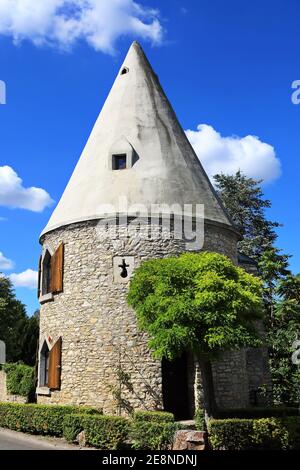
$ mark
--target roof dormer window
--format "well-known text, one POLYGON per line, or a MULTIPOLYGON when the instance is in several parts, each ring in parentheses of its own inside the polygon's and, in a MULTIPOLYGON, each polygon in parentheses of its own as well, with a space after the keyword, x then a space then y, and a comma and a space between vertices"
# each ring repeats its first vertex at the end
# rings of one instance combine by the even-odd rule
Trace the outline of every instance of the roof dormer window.
POLYGON ((112 169, 115 170, 123 170, 127 168, 127 155, 125 154, 116 154, 112 155, 112 169))

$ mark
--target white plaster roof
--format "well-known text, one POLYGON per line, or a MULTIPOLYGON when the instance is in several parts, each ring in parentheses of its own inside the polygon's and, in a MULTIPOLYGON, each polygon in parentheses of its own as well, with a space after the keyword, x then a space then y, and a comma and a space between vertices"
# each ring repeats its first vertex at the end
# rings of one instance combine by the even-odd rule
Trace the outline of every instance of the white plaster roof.
POLYGON ((232 225, 205 172, 189 142, 140 45, 135 41, 131 46, 74 171, 68 184, 59 202, 42 234, 62 226, 75 222, 101 218, 108 211, 103 205, 108 205, 117 208, 109 213, 119 212, 119 197, 126 197, 129 207, 134 204, 142 204, 150 209, 151 204, 205 204, 205 219, 228 225, 232 225), (111 154, 124 152, 133 157, 133 166, 129 169, 116 171, 112 171, 111 154), (128 68, 128 73, 120 74, 124 67, 128 68))

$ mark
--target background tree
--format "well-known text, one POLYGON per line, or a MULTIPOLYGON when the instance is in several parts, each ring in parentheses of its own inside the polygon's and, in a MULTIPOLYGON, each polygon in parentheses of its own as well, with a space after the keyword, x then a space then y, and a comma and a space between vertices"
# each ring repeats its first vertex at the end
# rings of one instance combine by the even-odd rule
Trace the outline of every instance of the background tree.
POLYGON ((203 252, 198 254, 184 254, 177 258, 158 259, 145 262, 137 270, 130 284, 128 302, 136 311, 139 327, 150 335, 149 345, 156 358, 172 360, 188 351, 193 352, 198 358, 201 373, 204 399, 203 405, 208 415, 213 413, 215 405, 211 366, 211 359, 216 357, 222 350, 238 349, 244 346, 257 346, 260 341, 253 322, 262 316, 261 281, 233 264, 227 257, 214 253, 203 252))
POLYGON ((295 275, 290 274, 280 281, 275 291, 279 297, 275 307, 272 327, 269 331, 269 339, 272 344, 272 348, 270 352, 270 363, 273 380, 273 392, 276 404, 284 404, 295 405, 299 403, 300 399, 300 369, 298 365, 293 364, 291 359, 293 351, 292 343, 299 338, 300 324, 300 275, 295 275))
POLYGON ((300 397, 299 389, 300 377, 299 367, 293 364, 291 359, 293 351, 292 344, 300 329, 299 313, 300 283, 299 276, 293 276, 289 269, 289 256, 285 254, 275 246, 277 239, 276 228, 280 227, 279 223, 268 220, 265 213, 267 209, 271 207, 271 201, 264 199, 260 186, 261 182, 248 178, 239 171, 234 175, 216 175, 215 179, 218 192, 231 217, 236 224, 243 238, 239 245, 239 250, 257 261, 260 274, 264 283, 264 301, 266 313, 266 323, 268 341, 270 346, 270 366, 273 384, 273 390, 275 402, 283 404, 292 404, 299 403, 300 397))
POLYGON ((239 251, 258 262, 265 251, 273 247, 277 239, 276 228, 281 226, 278 222, 267 220, 265 210, 271 207, 271 201, 263 198, 263 192, 260 185, 262 181, 249 178, 240 171, 234 175, 230 175, 218 174, 214 176, 217 191, 223 202, 229 214, 242 236, 242 240, 239 243, 239 251))
POLYGON ((25 307, 16 297, 10 280, 6 277, 0 274, 0 339, 6 342, 7 362, 13 362, 22 361, 29 365, 33 365, 35 361, 35 356, 37 344, 38 332, 38 325, 37 318, 31 318, 27 316, 25 307))

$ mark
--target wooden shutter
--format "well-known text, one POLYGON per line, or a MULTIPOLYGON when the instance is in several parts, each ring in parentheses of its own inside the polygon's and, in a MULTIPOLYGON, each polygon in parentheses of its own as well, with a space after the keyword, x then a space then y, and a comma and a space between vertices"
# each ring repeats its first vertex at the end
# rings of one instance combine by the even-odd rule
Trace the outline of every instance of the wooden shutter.
POLYGON ((37 294, 38 298, 40 297, 41 293, 41 285, 42 279, 41 281, 42 269, 42 257, 41 255, 39 259, 38 274, 38 285, 37 294))
POLYGON ((53 390, 59 390, 61 382, 61 358, 62 340, 61 336, 54 345, 50 351, 49 355, 49 359, 48 382, 48 387, 53 390))
POLYGON ((64 245, 65 244, 61 243, 55 252, 51 259, 51 292, 54 293, 59 293, 63 291, 63 278, 64 256, 64 245))

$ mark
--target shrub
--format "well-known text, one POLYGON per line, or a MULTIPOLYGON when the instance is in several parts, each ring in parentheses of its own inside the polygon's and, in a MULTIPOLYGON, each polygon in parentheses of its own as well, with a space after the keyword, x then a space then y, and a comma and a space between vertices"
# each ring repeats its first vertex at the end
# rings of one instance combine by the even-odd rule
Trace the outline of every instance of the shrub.
POLYGON ((203 409, 199 408, 198 408, 195 413, 194 420, 195 421, 196 429, 202 431, 206 430, 205 412, 203 409))
POLYGON ((155 411, 136 411, 134 414, 134 420, 137 421, 158 422, 174 422, 174 416, 173 414, 169 412, 155 411))
POLYGON ((253 428, 253 420, 247 419, 225 419, 223 420, 210 420, 208 426, 209 438, 209 442, 213 450, 245 450, 251 448, 252 443, 250 438, 253 428))
POLYGON ((251 437, 254 447, 258 447, 259 449, 270 450, 276 449, 278 450, 283 449, 287 449, 289 446, 289 433, 284 425, 283 421, 278 418, 261 418, 263 419, 253 420, 253 429, 251 437))
POLYGON ((20 363, 14 364, 6 364, 2 366, 3 369, 6 373, 6 381, 7 391, 11 394, 23 396, 29 398, 34 392, 35 387, 34 378, 34 368, 20 363))
POLYGON ((276 449, 300 449, 300 417, 274 418, 250 419, 235 419, 213 420, 209 421, 209 441, 213 450, 240 450, 259 449, 263 450, 276 449))
POLYGON ((69 442, 75 442, 76 440, 77 435, 82 431, 83 431, 83 424, 82 415, 76 414, 69 414, 64 417, 63 424, 63 437, 69 442))
POLYGON ((42 405, 30 404, 0 403, 0 427, 3 427, 18 431, 26 432, 34 434, 38 434, 58 436, 62 436, 63 432, 63 420, 66 415, 73 413, 84 413, 99 414, 100 411, 89 407, 69 406, 42 405))
POLYGON ((152 421, 133 420, 131 427, 131 431, 130 435, 132 442, 132 447, 137 450, 167 450, 171 447, 174 437, 175 432, 179 429, 179 424, 169 421, 162 422, 152 421))
POLYGON ((102 450, 117 450, 124 444, 128 437, 130 425, 130 423, 128 419, 122 417, 110 416, 77 414, 66 416, 64 420, 64 430, 63 434, 66 439, 70 441, 75 441, 77 434, 83 430, 85 431, 86 437, 86 443, 92 446, 100 448, 102 450))

